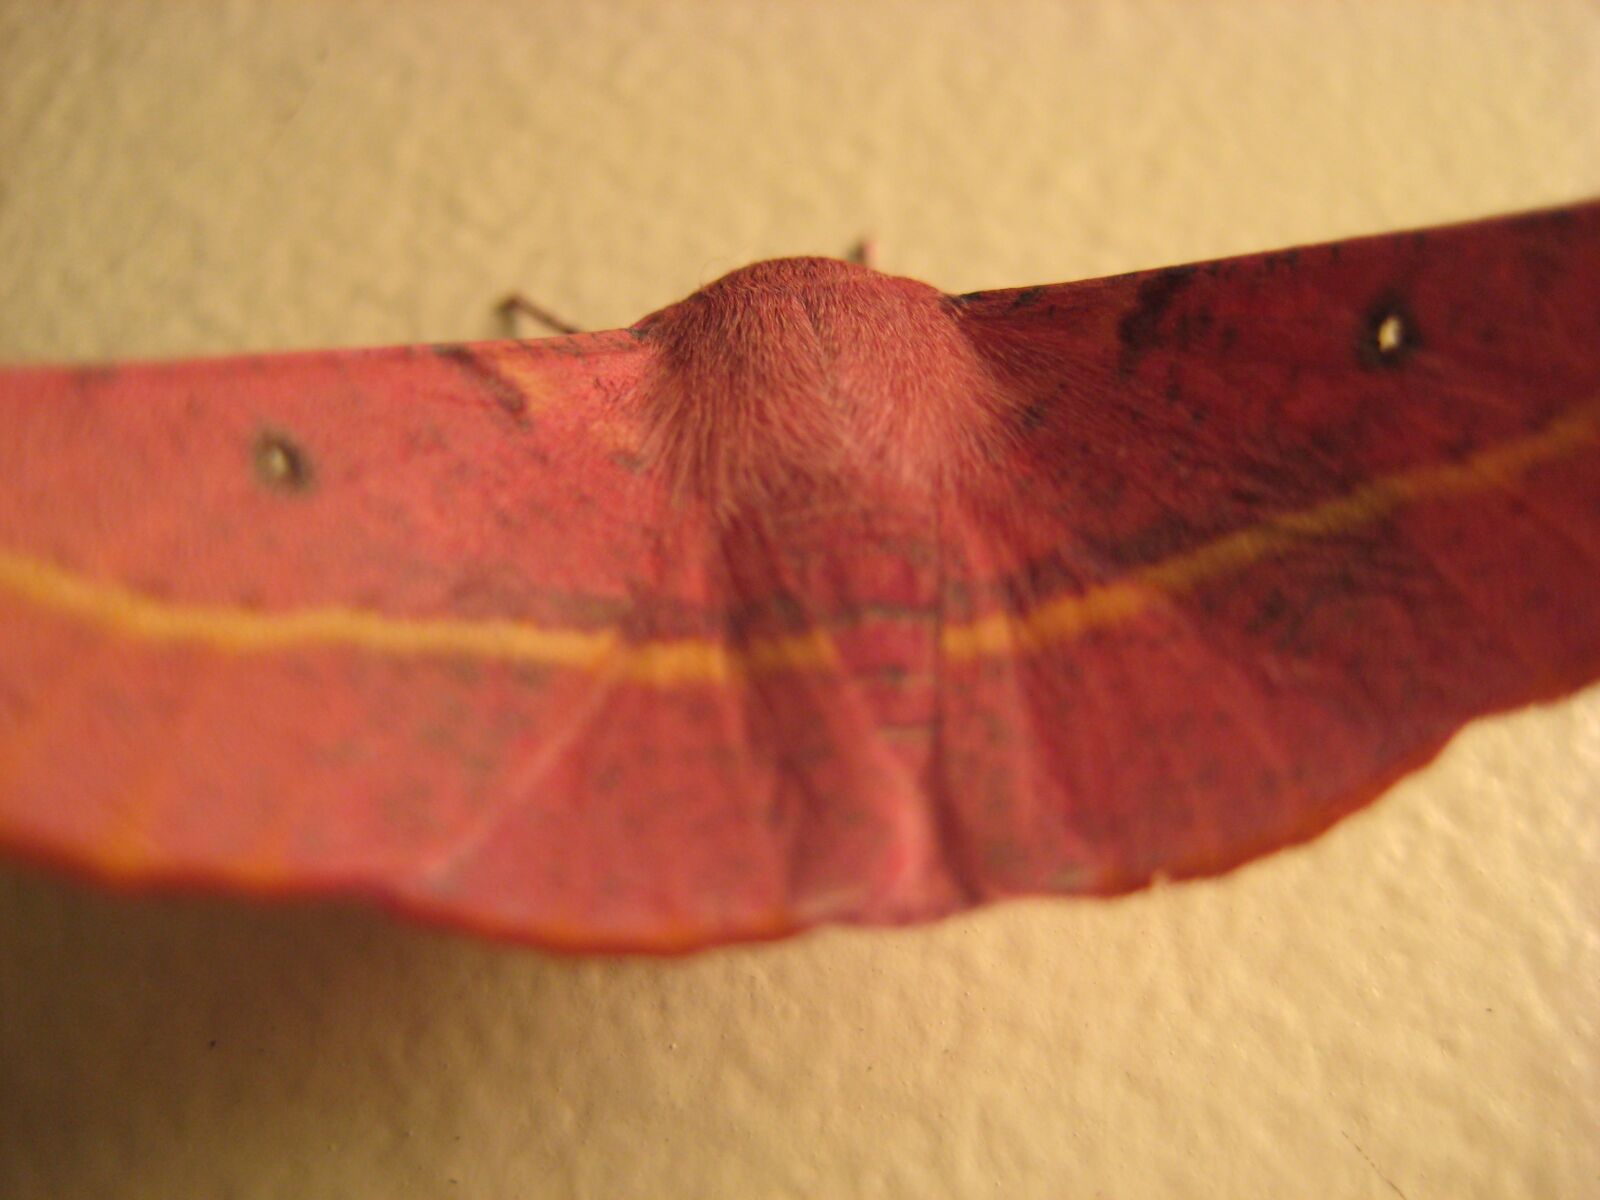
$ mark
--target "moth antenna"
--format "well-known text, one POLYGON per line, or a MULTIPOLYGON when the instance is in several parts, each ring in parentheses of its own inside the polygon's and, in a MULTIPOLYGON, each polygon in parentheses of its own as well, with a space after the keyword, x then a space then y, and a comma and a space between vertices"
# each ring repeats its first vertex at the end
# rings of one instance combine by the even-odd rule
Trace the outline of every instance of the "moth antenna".
POLYGON ((495 306, 495 310, 510 337, 518 338, 518 318, 524 318, 533 321, 559 335, 570 335, 584 332, 581 328, 562 319, 517 291, 509 294, 495 306))

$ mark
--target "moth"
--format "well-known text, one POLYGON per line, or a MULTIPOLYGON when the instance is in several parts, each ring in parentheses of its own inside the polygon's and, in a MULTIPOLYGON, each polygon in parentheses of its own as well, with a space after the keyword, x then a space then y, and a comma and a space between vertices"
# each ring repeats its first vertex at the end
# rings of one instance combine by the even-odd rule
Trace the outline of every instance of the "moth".
POLYGON ((822 922, 904 924, 1023 894, 1117 895, 1162 880, 1211 875, 1316 835, 1427 761, 1471 718, 1559 696, 1600 679, 1600 201, 1550 211, 1083 282, 954 296, 847 261, 797 257, 742 268, 624 330, 529 340, 0 372, 0 849, 109 883, 299 896, 355 895, 419 918, 553 949, 664 952, 788 934, 822 922))

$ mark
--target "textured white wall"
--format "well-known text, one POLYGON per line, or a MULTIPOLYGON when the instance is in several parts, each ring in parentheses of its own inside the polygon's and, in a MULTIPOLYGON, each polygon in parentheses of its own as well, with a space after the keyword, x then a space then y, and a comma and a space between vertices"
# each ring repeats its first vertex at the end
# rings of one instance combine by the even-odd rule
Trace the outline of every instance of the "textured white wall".
MULTIPOLYGON (((1268 1196, 1549 1197, 1594 1194, 1600 1163, 1600 691, 1473 728, 1435 765, 1317 842, 1220 879, 1109 903, 1027 903, 901 933, 839 931, 676 962, 562 960, 420 931, 348 909, 112 898, 33 873, 0 872, 0 1193, 9 1196, 1268 1196)), ((788 252, 838 253, 866 232, 879 238, 887 268, 957 290, 1064 279, 1477 215, 1600 193, 1600 11, 1585 3, 809 3, 82 3, 0 2, 0 359, 82 359, 490 336, 489 301, 516 285, 591 328, 624 323, 736 264, 788 252)))

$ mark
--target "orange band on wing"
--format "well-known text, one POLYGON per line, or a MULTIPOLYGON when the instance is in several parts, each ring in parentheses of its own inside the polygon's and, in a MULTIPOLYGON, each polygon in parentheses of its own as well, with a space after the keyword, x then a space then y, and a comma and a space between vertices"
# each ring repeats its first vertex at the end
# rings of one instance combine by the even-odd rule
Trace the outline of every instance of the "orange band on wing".
POLYGON ((1505 486, 1533 464, 1562 457, 1600 438, 1600 403, 1591 403, 1564 414, 1536 433, 1474 454, 1457 462, 1418 468, 1375 480, 1335 500, 1279 516, 1131 573, 1126 579, 1042 603, 1021 613, 999 613, 965 624, 945 627, 942 648, 952 658, 1006 655, 1035 648, 1132 617, 1159 602, 1304 541, 1345 531, 1377 519, 1409 503, 1505 486))
MULTIPOLYGON (((0 587, 34 606, 143 641, 206 645, 236 654, 264 653, 319 646, 357 648, 381 654, 467 657, 614 674, 658 687, 725 682, 753 673, 830 669, 840 662, 831 634, 824 628, 735 646, 714 639, 688 638, 626 644, 617 631, 549 628, 516 621, 402 617, 340 607, 264 612, 235 607, 177 604, 65 570, 34 558, 0 551, 0 587)), ((953 658, 994 657, 1027 651, 1136 616, 1153 605, 1296 544, 1371 522, 1411 502, 1503 487, 1533 464, 1563 457, 1600 438, 1600 402, 1565 413, 1538 432, 1447 464, 1423 467, 1375 480, 1335 500, 1277 517, 1134 572, 1126 579, 1048 601, 1020 613, 1003 613, 945 627, 940 637, 944 653, 953 658)))
POLYGON ((825 630, 814 630, 787 637, 758 640, 737 648, 709 639, 684 638, 626 645, 614 630, 591 631, 542 627, 518 621, 396 617, 376 612, 337 607, 265 612, 227 606, 175 604, 112 583, 96 581, 33 558, 0 552, 0 587, 43 609, 144 641, 197 644, 244 655, 313 647, 346 647, 399 656, 455 656, 609 673, 660 686, 729 680, 748 671, 815 669, 836 664, 838 655, 825 630))

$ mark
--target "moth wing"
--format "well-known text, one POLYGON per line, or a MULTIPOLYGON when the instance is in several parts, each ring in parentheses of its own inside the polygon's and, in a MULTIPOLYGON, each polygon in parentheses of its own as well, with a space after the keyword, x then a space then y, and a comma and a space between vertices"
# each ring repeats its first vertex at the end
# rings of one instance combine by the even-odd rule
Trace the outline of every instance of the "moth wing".
POLYGON ((354 893, 427 917, 558 946, 671 950, 716 940, 777 934, 868 901, 907 868, 900 797, 874 785, 886 761, 863 737, 833 672, 779 686, 748 682, 747 660, 815 657, 805 632, 749 645, 731 619, 766 568, 734 562, 702 507, 680 502, 645 461, 637 394, 653 350, 629 331, 548 340, 0 373, 0 842, 117 881, 307 894, 354 893), (795 789, 861 794, 843 823, 795 789), (803 771, 791 766, 811 742, 828 748, 803 771))
POLYGON ((1074 284, 957 298, 963 328, 1015 402, 1017 436, 995 484, 958 487, 948 503, 941 764, 955 862, 974 893, 1121 892, 1155 879, 1210 874, 1319 832, 1437 753, 1462 724, 1477 716, 1560 695, 1600 677, 1600 205, 1074 284))

